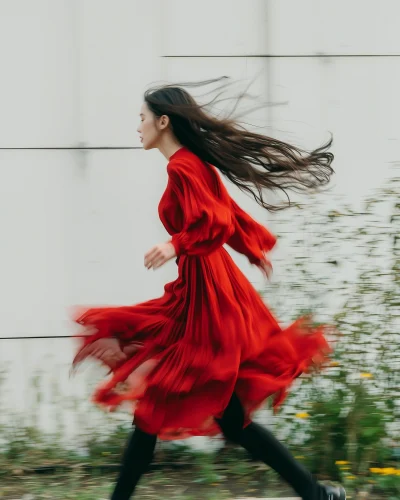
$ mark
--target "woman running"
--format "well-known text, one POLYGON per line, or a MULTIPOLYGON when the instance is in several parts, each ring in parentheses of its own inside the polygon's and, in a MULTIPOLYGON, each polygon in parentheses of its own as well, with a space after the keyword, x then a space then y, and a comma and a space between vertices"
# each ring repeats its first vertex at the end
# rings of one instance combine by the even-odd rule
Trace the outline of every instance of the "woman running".
POLYGON ((304 500, 345 500, 344 488, 321 485, 270 432, 252 421, 252 414, 272 395, 274 408, 282 403, 292 382, 311 367, 322 364, 330 350, 323 327, 313 327, 307 318, 301 318, 286 329, 282 329, 257 292, 236 265, 225 248, 225 244, 244 255, 269 278, 272 267, 266 255, 275 245, 276 237, 241 209, 228 193, 220 177, 220 172, 241 189, 252 194, 259 205, 272 212, 283 206, 268 204, 264 197, 267 190, 312 190, 328 183, 333 172, 331 165, 334 156, 328 150, 332 142, 310 153, 286 143, 245 129, 231 118, 220 119, 205 111, 182 86, 166 85, 146 92, 140 114, 139 134, 144 150, 157 148, 167 160, 168 183, 158 206, 159 216, 170 238, 152 248, 145 254, 144 263, 148 269, 158 269, 171 259, 176 259, 178 274, 176 281, 166 284, 162 297, 131 306, 89 308, 74 318, 83 328, 82 342, 74 361, 74 366, 90 355, 109 367, 111 376, 95 390, 94 401, 110 410, 127 401, 131 403, 135 427, 127 445, 112 500, 124 500, 130 498, 140 478, 151 462, 157 438, 167 440, 223 434, 227 439, 244 447, 252 455, 277 471, 304 500))

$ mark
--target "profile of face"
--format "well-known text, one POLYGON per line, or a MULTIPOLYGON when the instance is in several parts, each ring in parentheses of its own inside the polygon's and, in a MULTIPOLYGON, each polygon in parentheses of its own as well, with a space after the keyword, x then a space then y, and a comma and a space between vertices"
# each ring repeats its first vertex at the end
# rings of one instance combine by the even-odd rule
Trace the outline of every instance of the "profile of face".
POLYGON ((168 130, 169 124, 169 118, 165 114, 158 118, 150 109, 145 101, 142 105, 140 112, 140 122, 137 131, 139 133, 141 141, 145 150, 157 148, 161 140, 164 133, 168 130))

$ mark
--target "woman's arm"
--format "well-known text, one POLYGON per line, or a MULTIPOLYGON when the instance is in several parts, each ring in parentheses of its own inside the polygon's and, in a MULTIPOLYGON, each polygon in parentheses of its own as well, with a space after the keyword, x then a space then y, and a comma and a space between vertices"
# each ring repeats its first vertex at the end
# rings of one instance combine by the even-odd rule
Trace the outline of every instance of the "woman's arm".
POLYGON ((174 246, 178 256, 182 254, 193 255, 206 255, 214 251, 227 242, 234 232, 234 221, 230 204, 218 197, 190 164, 183 161, 169 162, 167 169, 173 192, 176 196, 183 214, 183 225, 182 230, 172 236, 171 242, 174 246))
POLYGON ((270 251, 276 243, 277 238, 272 234, 263 226, 257 222, 243 210, 239 206, 231 197, 231 204, 234 221, 235 231, 227 242, 230 247, 242 254, 246 255, 251 264, 261 266, 268 261, 265 256, 265 253, 270 251))

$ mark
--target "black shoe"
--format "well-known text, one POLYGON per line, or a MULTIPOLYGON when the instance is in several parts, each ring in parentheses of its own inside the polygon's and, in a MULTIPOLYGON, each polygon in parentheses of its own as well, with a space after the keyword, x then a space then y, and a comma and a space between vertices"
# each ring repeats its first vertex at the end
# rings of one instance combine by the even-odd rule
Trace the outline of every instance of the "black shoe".
POLYGON ((342 486, 338 486, 324 485, 323 488, 324 492, 326 496, 324 498, 327 500, 346 500, 346 494, 345 490, 342 486))

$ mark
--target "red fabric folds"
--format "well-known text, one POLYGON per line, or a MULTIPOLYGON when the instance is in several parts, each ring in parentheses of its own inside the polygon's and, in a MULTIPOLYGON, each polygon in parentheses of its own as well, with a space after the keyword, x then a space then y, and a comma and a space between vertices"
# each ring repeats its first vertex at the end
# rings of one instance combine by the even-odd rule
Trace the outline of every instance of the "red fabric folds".
POLYGON ((167 284, 161 297, 131 306, 88 308, 75 315, 74 320, 80 324, 84 335, 73 363, 74 367, 88 357, 97 358, 110 369, 109 377, 97 388, 93 396, 94 401, 113 410, 126 400, 131 404, 135 423, 145 431, 159 435, 160 439, 180 439, 196 435, 217 435, 220 431, 213 418, 221 415, 235 390, 246 412, 245 426, 249 423, 253 412, 269 397, 273 395, 275 408, 282 403, 292 382, 312 365, 322 364, 330 350, 323 327, 313 328, 304 317, 286 329, 282 329, 257 292, 236 265, 223 245, 227 244, 247 257, 252 264, 258 265, 266 252, 273 248, 276 238, 241 209, 230 197, 215 168, 203 162, 186 148, 181 148, 171 157, 167 168, 169 180, 159 205, 159 214, 177 252, 178 278, 167 284))

